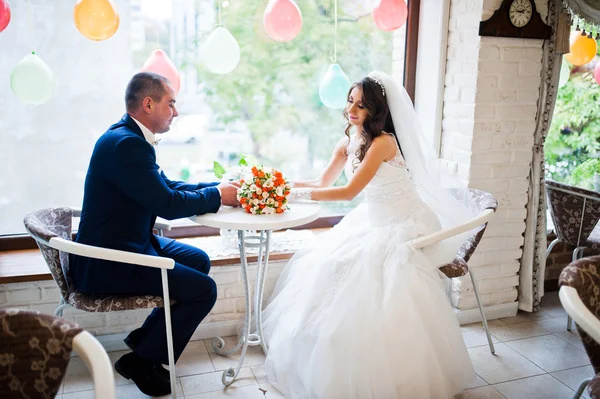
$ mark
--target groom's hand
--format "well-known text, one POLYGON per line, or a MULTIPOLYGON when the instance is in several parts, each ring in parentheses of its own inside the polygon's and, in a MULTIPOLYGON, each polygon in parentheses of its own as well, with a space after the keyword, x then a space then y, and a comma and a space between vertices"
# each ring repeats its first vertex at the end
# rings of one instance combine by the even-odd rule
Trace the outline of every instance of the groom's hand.
POLYGON ((221 199, 222 205, 233 206, 239 206, 239 203, 237 199, 237 189, 239 188, 239 184, 232 182, 233 183, 226 182, 222 182, 217 186, 221 194, 221 199))

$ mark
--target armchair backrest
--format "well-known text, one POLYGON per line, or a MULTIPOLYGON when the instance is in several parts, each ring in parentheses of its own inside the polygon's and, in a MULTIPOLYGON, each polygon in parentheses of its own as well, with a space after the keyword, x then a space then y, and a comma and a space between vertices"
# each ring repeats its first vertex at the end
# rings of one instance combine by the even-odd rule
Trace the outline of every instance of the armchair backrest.
POLYGON ((47 245, 48 241, 54 237, 58 237, 69 240, 71 239, 72 219, 73 213, 70 208, 63 207, 59 208, 52 208, 40 209, 25 216, 24 220, 24 224, 27 231, 36 241, 49 268, 52 275, 60 290, 62 296, 66 301, 71 292, 71 288, 69 270, 69 257, 68 253, 62 252, 47 245))
POLYGON ((0 386, 0 397, 7 399, 18 398, 54 398, 59 390, 69 362, 74 337, 81 333, 82 329, 65 320, 36 312, 11 309, 0 309, 0 374, 3 380, 0 386))
MULTIPOLYGON (((592 256, 575 261, 568 265, 561 273, 559 279, 559 288, 564 286, 574 288, 578 295, 580 300, 596 319, 600 319, 600 256, 592 256)), ((584 346, 596 373, 600 373, 600 344, 596 341, 582 328, 577 323, 577 328, 579 332, 584 346)))
POLYGON ((549 180, 545 181, 548 202, 554 225, 554 229, 559 240, 574 246, 578 246, 583 245, 600 219, 600 193, 549 180))

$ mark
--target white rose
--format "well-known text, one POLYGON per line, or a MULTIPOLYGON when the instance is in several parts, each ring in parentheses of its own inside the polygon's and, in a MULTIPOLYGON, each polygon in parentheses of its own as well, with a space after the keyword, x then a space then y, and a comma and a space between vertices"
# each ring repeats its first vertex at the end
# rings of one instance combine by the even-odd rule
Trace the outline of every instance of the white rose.
POLYGON ((253 184, 250 186, 250 190, 254 192, 257 190, 257 186, 254 184, 253 184))
POLYGON ((274 184, 272 180, 270 179, 269 179, 265 181, 264 186, 266 188, 274 187, 273 186, 274 184))
POLYGON ((257 199, 253 199, 252 201, 253 205, 257 205, 259 204, 259 200, 257 199))
POLYGON ((274 205, 276 208, 279 207, 279 202, 275 201, 277 202, 274 202, 274 205))
POLYGON ((284 191, 282 187, 277 187, 276 190, 276 195, 281 196, 283 196, 284 191))
POLYGON ((263 192, 262 195, 263 198, 266 199, 269 197, 269 193, 267 192, 263 192))
POLYGON ((267 207, 263 209, 264 214, 273 214, 275 212, 274 208, 268 207, 267 207))
POLYGON ((257 194, 260 195, 264 192, 263 191, 261 188, 257 188, 256 191, 257 194))
POLYGON ((269 205, 271 205, 275 202, 273 198, 268 198, 270 199, 267 199, 266 203, 269 205))
POLYGON ((257 209, 258 208, 252 207, 250 211, 251 211, 252 214, 256 214, 257 209))

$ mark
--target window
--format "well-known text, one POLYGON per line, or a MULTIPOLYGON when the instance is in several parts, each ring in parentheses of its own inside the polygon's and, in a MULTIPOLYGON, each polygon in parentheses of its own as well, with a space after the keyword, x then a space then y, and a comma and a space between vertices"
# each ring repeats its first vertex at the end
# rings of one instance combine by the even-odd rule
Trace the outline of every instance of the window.
MULTIPOLYGON (((218 2, 213 0, 168 0, 171 17, 165 20, 152 19, 142 12, 141 0, 115 0, 121 19, 119 30, 113 37, 103 42, 93 42, 84 38, 73 24, 73 1, 31 0, 27 2, 11 2, 13 20, 0 37, 3 54, 0 64, 0 101, 1 117, 0 156, 5 167, 0 180, 0 235, 24 233, 23 216, 34 209, 51 206, 81 207, 85 175, 92 150, 97 138, 124 114, 124 93, 127 82, 158 45, 168 53, 181 72, 182 85, 177 104, 180 115, 156 148, 158 162, 169 178, 193 181, 215 180, 212 170, 213 160, 225 165, 236 164, 239 154, 253 154, 262 163, 279 168, 291 179, 316 178, 328 161, 335 143, 342 137, 345 125, 340 110, 329 110, 321 104, 318 94, 319 82, 329 63, 334 43, 333 0, 296 0, 303 14, 303 29, 295 40, 279 44, 268 37, 261 23, 266 1, 223 0, 222 21, 237 40, 241 49, 241 60, 236 70, 226 75, 213 75, 199 62, 203 42, 215 26, 218 2), (12 69, 32 48, 54 71, 57 81, 56 95, 43 106, 23 105, 11 92, 8 78, 12 69), (31 23, 28 22, 28 2, 31 9, 31 23)), ((339 1, 337 51, 338 61, 352 82, 376 69, 392 73, 392 34, 378 30, 372 20, 369 7, 360 0, 339 1)), ((343 213, 347 205, 331 204, 329 213, 343 213)))

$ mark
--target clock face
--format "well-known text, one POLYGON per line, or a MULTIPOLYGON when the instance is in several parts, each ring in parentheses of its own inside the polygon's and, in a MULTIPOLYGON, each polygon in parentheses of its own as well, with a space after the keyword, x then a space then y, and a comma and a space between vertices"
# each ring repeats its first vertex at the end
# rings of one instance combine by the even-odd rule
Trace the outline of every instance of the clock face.
POLYGON ((532 16, 533 10, 532 5, 530 0, 514 0, 510 6, 509 11, 509 15, 510 21, 514 26, 519 28, 525 26, 530 20, 532 16))

